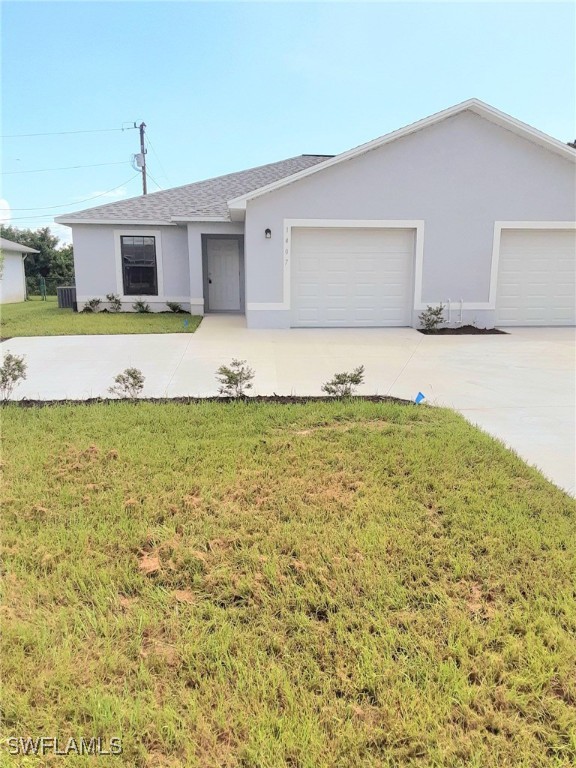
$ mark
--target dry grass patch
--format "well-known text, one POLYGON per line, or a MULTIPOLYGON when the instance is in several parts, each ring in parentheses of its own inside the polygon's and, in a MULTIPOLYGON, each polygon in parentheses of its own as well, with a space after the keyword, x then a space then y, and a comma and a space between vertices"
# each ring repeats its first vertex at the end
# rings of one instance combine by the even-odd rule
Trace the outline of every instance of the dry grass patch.
MULTIPOLYGON (((449 411, 388 403, 328 402, 289 406, 257 403, 183 405, 138 403, 3 410, 5 474, 2 543, 5 566, 3 624, 4 735, 123 736, 123 756, 99 759, 98 765, 149 768, 153 766, 299 768, 366 766, 527 766, 572 766, 576 761, 576 559, 574 502, 508 451, 449 411)), ((72 757, 58 759, 58 765, 84 765, 72 757)))

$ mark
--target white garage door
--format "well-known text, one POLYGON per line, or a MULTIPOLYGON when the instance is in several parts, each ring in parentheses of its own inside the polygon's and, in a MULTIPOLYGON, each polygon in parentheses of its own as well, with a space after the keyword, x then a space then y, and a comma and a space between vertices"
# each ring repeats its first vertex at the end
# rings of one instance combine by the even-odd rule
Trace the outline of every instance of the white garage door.
POLYGON ((574 325, 576 321, 576 230, 502 230, 500 252, 496 307, 496 324, 501 326, 526 325, 546 326, 551 325, 574 325))
POLYGON ((320 228, 293 228, 291 243, 291 288, 292 326, 300 327, 404 326, 410 324, 413 295, 414 231, 402 229, 320 228))

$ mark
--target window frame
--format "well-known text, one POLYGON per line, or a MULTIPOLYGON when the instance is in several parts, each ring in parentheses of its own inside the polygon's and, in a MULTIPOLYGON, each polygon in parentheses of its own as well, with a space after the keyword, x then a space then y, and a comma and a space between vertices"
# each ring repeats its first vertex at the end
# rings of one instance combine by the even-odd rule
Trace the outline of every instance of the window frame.
POLYGON ((148 297, 152 300, 161 300, 164 295, 164 290, 161 230, 141 230, 123 229, 121 230, 114 230, 115 250, 116 256, 116 274, 117 292, 120 296, 121 301, 126 302, 134 302, 139 296, 148 297), (122 237, 155 237, 156 273, 157 293, 153 294, 125 294, 124 289, 124 275, 122 251, 122 237))
MULTIPOLYGON (((156 238, 152 236, 144 236, 120 235, 120 243, 122 262, 123 292, 127 295, 140 296, 158 296, 157 258, 156 253, 156 238), (148 270, 152 270, 147 286, 141 290, 130 290, 126 291, 126 287, 132 288, 135 282, 136 275, 132 274, 132 270, 148 270), (130 263, 130 258, 139 260, 137 253, 141 252, 135 249, 141 249, 142 262, 130 263), (142 243, 123 243, 128 239, 140 239, 142 243), (132 255, 128 252, 132 248, 132 255), (153 253, 149 250, 151 245, 153 253), (128 287, 126 284, 128 279, 128 287)), ((140 273, 143 286, 145 282, 145 274, 140 273)))

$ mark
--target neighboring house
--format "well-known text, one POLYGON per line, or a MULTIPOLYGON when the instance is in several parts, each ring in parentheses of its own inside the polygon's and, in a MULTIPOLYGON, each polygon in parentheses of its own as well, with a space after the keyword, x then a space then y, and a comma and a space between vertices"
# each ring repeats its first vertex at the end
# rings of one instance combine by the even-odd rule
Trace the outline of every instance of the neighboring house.
POLYGON ((304 155, 277 163, 58 217, 57 221, 72 227, 78 303, 113 292, 120 295, 126 309, 142 295, 156 311, 165 309, 165 301, 179 301, 194 313, 223 312, 245 313, 249 328, 388 326, 418 326, 418 315, 428 304, 450 303, 451 320, 491 325, 575 325, 576 205, 576 152, 567 145, 479 101, 475 98, 337 156, 304 155))
POLYGON ((0 303, 4 304, 24 301, 26 297, 26 286, 24 262, 29 254, 40 253, 36 250, 8 240, 4 238, 0 238, 1 259, 0 264, 0 303))

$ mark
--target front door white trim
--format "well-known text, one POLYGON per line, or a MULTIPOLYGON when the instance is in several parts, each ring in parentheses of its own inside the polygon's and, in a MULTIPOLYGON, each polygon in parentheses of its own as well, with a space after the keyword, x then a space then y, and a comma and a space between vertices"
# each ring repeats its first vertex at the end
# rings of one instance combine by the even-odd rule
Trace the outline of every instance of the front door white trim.
POLYGON ((211 233, 202 235, 202 267, 203 271, 204 307, 206 312, 218 312, 243 313, 245 301, 244 296, 244 239, 242 234, 225 234, 211 233), (211 290, 210 243, 221 241, 236 243, 238 259, 237 263, 229 265, 229 279, 235 282, 228 285, 228 292, 229 306, 214 305, 214 297, 211 290))

